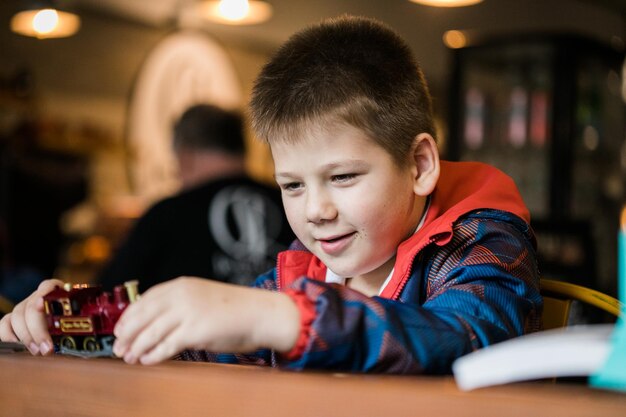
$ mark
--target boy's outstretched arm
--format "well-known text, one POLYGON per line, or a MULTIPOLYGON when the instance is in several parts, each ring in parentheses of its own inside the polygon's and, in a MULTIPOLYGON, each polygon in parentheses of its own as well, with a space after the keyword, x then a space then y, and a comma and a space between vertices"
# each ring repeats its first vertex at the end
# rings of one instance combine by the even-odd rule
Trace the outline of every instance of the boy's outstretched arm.
POLYGON ((200 349, 215 352, 251 352, 261 348, 269 348, 281 352, 289 351, 294 345, 299 334, 300 322, 298 309, 290 297, 284 294, 217 282, 204 279, 183 277, 153 287, 143 294, 138 302, 131 304, 125 311, 115 327, 114 353, 129 363, 153 364, 165 360, 186 349, 200 349))
POLYGON ((40 354, 45 355, 53 352, 53 346, 43 311, 43 296, 49 293, 57 286, 63 286, 63 282, 56 279, 44 280, 35 292, 14 307, 12 312, 4 316, 0 321, 0 341, 15 342, 21 342, 34 355, 40 354))

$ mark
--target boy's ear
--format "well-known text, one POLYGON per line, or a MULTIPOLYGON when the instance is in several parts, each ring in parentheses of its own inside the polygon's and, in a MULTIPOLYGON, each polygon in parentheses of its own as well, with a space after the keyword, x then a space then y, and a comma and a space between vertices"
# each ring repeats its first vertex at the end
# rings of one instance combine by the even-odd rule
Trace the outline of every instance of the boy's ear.
POLYGON ((414 191, 416 195, 425 197, 432 193, 438 181, 440 173, 440 164, 438 148, 433 137, 427 133, 421 133, 415 137, 413 145, 411 149, 412 160, 410 161, 413 173, 414 183, 414 191))

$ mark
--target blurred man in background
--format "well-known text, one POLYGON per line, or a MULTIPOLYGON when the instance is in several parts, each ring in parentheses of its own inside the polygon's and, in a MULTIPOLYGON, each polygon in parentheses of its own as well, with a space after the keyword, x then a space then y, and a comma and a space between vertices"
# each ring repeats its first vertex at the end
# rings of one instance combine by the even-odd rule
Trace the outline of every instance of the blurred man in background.
POLYGON ((96 279, 107 290, 130 279, 139 279, 141 292, 158 283, 184 275, 196 276, 227 282, 248 285, 257 275, 273 267, 277 253, 287 248, 293 237, 282 208, 279 189, 259 183, 246 175, 244 167, 245 145, 241 115, 210 105, 196 105, 185 111, 174 127, 173 146, 180 170, 181 190, 178 194, 156 203, 136 222, 127 237, 96 279))

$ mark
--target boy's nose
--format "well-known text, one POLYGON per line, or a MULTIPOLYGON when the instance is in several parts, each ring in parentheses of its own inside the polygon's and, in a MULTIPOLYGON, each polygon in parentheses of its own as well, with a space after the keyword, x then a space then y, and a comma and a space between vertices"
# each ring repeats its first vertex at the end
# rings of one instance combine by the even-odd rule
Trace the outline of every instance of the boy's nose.
POLYGON ((306 215, 308 222, 317 223, 334 219, 337 215, 337 210, 331 199, 323 192, 310 193, 307 197, 306 215))

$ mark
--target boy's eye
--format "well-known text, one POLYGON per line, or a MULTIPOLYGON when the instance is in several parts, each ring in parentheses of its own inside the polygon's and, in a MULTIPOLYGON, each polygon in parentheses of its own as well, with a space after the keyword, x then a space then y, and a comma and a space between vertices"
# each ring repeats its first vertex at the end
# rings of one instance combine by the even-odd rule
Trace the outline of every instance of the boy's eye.
POLYGON ((283 190, 288 191, 294 191, 299 189, 302 185, 302 183, 296 182, 292 182, 288 183, 282 184, 280 186, 283 190))
POLYGON ((332 175, 332 181, 341 183, 343 182, 347 182, 353 179, 358 175, 354 173, 350 173, 346 174, 332 175))

